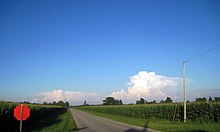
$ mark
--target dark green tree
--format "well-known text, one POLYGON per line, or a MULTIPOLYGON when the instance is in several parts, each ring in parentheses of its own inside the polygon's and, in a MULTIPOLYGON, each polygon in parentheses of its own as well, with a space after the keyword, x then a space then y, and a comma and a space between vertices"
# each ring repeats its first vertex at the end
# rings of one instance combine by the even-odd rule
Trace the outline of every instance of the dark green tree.
POLYGON ((104 100, 103 101, 103 105, 121 105, 124 103, 120 100, 113 99, 115 98, 113 97, 108 97, 104 100))
POLYGON ((194 102, 207 102, 207 100, 204 96, 203 98, 196 98, 196 101, 194 102))
POLYGON ((65 107, 68 108, 69 106, 69 102, 65 102, 65 107))
POLYGON ((164 100, 161 100, 160 103, 164 103, 164 100))
POLYGON ((211 98, 209 95, 209 102, 213 102, 212 96, 211 98))
POLYGON ((123 105, 123 103, 121 99, 119 102, 119 105, 123 105))
POLYGON ((108 97, 104 100, 103 101, 103 105, 114 105, 115 101, 114 97, 108 97))
POLYGON ((146 102, 143 98, 139 98, 141 99, 136 101, 136 105, 141 104, 146 104, 146 102))
POLYGON ((213 97, 215 98, 215 102, 220 102, 220 97, 213 97))
POLYGON ((86 106, 87 105, 87 101, 84 101, 83 106, 86 106))
POLYGON ((58 101, 56 105, 65 107, 66 106, 64 102, 62 101, 58 101))
POLYGON ((172 99, 169 97, 167 97, 165 101, 165 103, 172 103, 172 99))
POLYGON ((155 104, 156 102, 156 100, 154 100, 150 102, 145 102, 148 104, 155 104))

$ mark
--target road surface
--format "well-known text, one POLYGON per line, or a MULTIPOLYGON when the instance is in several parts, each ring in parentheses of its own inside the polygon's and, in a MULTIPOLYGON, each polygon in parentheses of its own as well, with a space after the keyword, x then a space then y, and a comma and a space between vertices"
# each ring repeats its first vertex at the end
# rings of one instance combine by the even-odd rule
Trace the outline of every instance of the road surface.
POLYGON ((80 132, 155 132, 157 131, 148 128, 144 128, 130 125, 122 123, 121 123, 107 119, 102 118, 91 114, 74 109, 70 109, 70 110, 72 114, 74 119, 77 126, 77 130, 80 132))

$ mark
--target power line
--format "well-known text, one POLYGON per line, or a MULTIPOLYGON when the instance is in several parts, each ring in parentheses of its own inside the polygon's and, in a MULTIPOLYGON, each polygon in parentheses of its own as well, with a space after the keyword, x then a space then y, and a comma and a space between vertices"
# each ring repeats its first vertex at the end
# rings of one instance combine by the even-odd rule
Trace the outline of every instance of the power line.
POLYGON ((219 47, 220 47, 220 43, 219 45, 213 47, 195 56, 183 62, 184 63, 188 62, 195 59, 196 58, 203 55, 204 54, 205 54, 219 47))
POLYGON ((183 61, 183 77, 184 91, 184 122, 186 122, 186 80, 185 77, 186 79, 185 68, 185 64, 190 61, 196 59, 194 58, 200 57, 200 56, 209 52, 219 47, 220 47, 220 44, 216 46, 201 53, 185 61, 183 61))

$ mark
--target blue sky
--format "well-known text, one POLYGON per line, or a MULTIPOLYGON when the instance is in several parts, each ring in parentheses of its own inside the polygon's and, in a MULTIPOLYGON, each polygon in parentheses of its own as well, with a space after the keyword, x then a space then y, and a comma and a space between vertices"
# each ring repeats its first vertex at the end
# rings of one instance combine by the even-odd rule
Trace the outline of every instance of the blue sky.
MULTIPOLYGON (((58 89, 65 91, 96 92, 104 95, 108 95, 115 91, 128 88, 129 77, 136 75, 140 71, 154 72, 159 75, 170 77, 181 77, 182 61, 190 58, 210 48, 220 44, 220 2, 216 0, 182 0, 178 1, 174 0, 168 1, 141 0, 137 1, 133 0, 121 0, 95 1, 91 0, 79 1, 54 1, 50 0, 40 1, 10 1, 2 0, 0 3, 0 98, 6 100, 29 100, 38 93, 52 91, 58 89)), ((193 80, 189 85, 188 91, 193 90, 205 90, 220 89, 220 60, 220 47, 194 60, 187 63, 187 78, 193 80)))

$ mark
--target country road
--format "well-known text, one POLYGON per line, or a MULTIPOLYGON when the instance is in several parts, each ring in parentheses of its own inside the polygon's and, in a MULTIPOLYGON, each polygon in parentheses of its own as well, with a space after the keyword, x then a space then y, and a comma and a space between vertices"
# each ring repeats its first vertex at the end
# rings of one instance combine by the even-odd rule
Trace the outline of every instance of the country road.
POLYGON ((102 118, 91 114, 87 113, 74 109, 70 109, 71 112, 75 121, 77 126, 77 130, 80 132, 155 132, 157 131, 148 128, 144 128, 130 125, 113 121, 111 120, 102 118))

